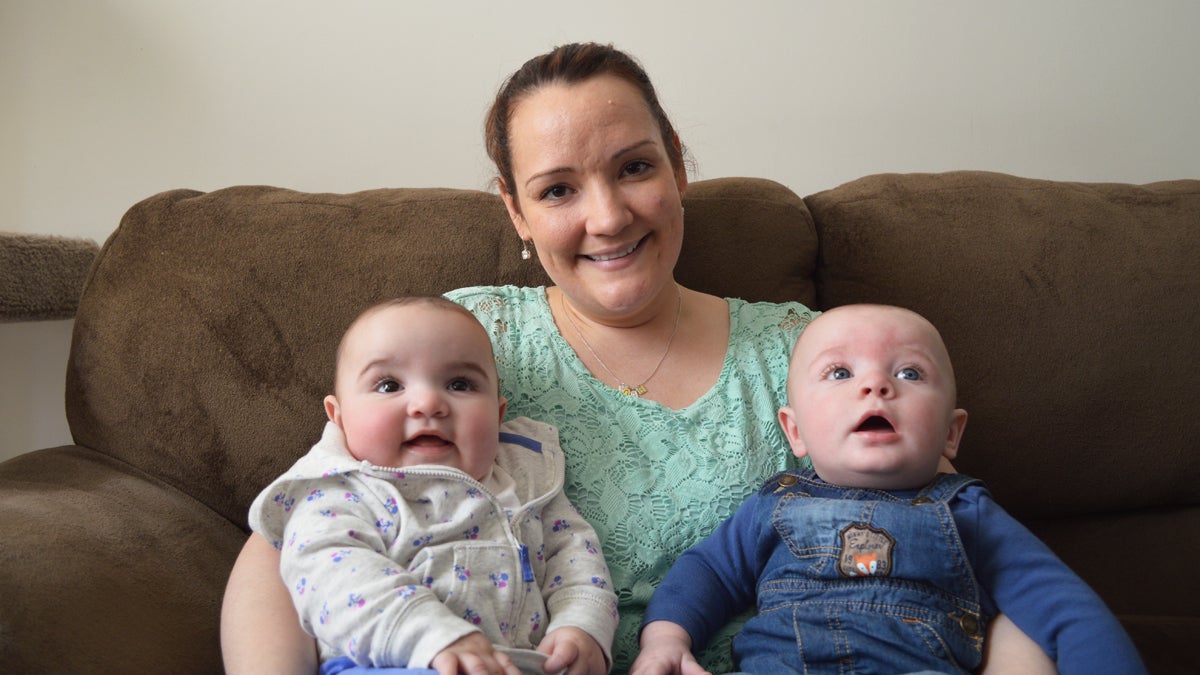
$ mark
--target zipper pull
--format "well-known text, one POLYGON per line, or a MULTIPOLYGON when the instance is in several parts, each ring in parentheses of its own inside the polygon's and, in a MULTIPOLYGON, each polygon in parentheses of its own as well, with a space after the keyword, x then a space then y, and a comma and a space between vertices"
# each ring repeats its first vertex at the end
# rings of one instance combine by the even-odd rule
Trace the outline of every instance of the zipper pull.
POLYGON ((523 581, 527 583, 533 583, 535 579, 534 573, 530 562, 528 549, 526 545, 522 544, 519 549, 521 562, 523 581))

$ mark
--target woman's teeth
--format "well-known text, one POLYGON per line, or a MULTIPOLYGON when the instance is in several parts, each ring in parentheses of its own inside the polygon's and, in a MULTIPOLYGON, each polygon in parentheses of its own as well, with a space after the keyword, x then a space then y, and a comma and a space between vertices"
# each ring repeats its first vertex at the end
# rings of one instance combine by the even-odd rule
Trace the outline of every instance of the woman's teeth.
POLYGON ((626 250, 617 252, 612 254, 591 256, 585 256, 594 261, 598 261, 600 262, 612 260, 624 257, 630 254, 637 248, 640 243, 640 241, 635 243, 626 250))

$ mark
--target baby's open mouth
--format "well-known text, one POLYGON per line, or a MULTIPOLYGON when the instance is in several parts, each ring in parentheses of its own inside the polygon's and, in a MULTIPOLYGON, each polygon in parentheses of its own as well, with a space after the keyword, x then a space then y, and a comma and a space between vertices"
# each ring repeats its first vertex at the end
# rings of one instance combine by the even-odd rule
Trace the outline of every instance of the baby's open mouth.
POLYGON ((420 447, 434 447, 447 445, 449 441, 434 435, 427 434, 417 436, 405 442, 406 445, 420 447))
POLYGON ((881 416, 875 415, 867 418, 854 430, 858 432, 885 431, 894 431, 894 427, 891 422, 881 416))

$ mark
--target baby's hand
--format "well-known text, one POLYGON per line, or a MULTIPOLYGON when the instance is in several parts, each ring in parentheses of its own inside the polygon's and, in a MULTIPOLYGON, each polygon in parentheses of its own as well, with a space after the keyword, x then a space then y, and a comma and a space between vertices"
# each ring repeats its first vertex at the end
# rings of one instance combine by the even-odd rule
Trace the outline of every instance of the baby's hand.
POLYGON ((430 665, 434 669, 441 675, 457 675, 461 673, 468 675, 521 675, 520 671, 514 666, 508 656, 495 650, 489 640, 480 633, 472 633, 453 642, 435 656, 430 665))
POLYGON ((549 655, 543 666, 546 673, 557 673, 566 669, 567 675, 604 675, 608 670, 604 653, 600 645, 586 632, 578 628, 566 626, 550 631, 538 646, 537 651, 549 655))
POLYGON ((676 624, 665 621, 655 621, 648 624, 643 628, 640 643, 640 653, 630 669, 630 675, 710 675, 695 659, 691 652, 691 638, 683 628, 676 624))

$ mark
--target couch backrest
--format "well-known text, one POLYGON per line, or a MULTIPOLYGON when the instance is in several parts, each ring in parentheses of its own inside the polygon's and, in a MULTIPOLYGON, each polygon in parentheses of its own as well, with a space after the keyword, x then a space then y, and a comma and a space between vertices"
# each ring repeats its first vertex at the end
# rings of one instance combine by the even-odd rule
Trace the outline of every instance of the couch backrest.
POLYGON ((1016 514, 1031 517, 1200 503, 1200 416, 1193 410, 1200 395, 1200 180, 1186 180, 1143 185, 1050 182, 982 172, 870 176, 806 198, 817 226, 822 249, 818 281, 819 305, 826 307, 856 302, 882 302, 906 306, 924 314, 939 327, 950 349, 959 383, 960 405, 968 410, 969 420, 956 467, 985 479, 1003 504, 1016 514))
MULTIPOLYGON (((180 190, 158 194, 132 207, 103 248, 81 295, 68 371, 67 414, 75 442, 126 462, 186 492, 243 527, 248 504, 259 490, 314 443, 324 421, 321 399, 330 390, 333 353, 343 329, 361 309, 381 299, 402 294, 438 293, 464 286, 486 284, 540 285, 547 282, 537 262, 520 260, 519 243, 499 197, 484 192, 442 189, 387 189, 348 194, 309 194, 268 187, 237 187, 208 193, 180 190)), ((813 304, 817 245, 812 220, 802 200, 782 185, 761 179, 719 179, 693 183, 685 200, 687 234, 676 277, 686 286, 723 295, 777 301, 793 299, 813 304)))

